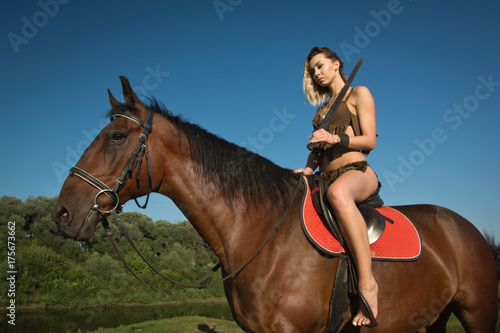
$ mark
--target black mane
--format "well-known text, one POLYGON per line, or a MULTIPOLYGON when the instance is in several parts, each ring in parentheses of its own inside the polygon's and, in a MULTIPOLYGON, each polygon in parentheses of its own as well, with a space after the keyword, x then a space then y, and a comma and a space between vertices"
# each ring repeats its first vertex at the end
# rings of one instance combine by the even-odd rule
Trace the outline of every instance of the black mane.
POLYGON ((185 134, 189 142, 192 158, 197 171, 204 180, 215 185, 228 203, 241 200, 247 203, 261 202, 266 196, 276 203, 284 204, 289 195, 291 185, 297 184, 298 176, 290 170, 278 166, 269 160, 244 148, 229 142, 209 132, 197 125, 186 121, 179 115, 174 115, 161 103, 152 97, 146 107, 156 114, 160 115, 168 120, 181 132, 185 134))

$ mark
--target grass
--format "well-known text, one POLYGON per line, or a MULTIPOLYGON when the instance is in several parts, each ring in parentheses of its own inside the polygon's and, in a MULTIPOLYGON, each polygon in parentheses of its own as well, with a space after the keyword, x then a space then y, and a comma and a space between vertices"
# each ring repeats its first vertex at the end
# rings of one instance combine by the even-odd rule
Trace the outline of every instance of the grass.
POLYGON ((94 332, 103 333, 127 333, 136 332, 159 333, 187 333, 196 332, 219 333, 241 333, 243 332, 234 321, 230 321, 221 319, 217 319, 195 316, 187 316, 151 321, 147 321, 142 323, 125 326, 121 326, 117 328, 107 329, 100 329, 94 332))
MULTIPOLYGON (((196 332, 219 333, 241 333, 243 332, 234 321, 230 321, 221 319, 217 319, 195 316, 187 316, 185 317, 181 317, 151 321, 125 326, 121 326, 117 328, 107 329, 100 329, 94 332, 99 333, 126 333, 137 332, 160 333, 189 333, 196 332)), ((452 315, 447 325, 447 333, 460 333, 465 332, 457 318, 452 315)), ((500 333, 500 322, 498 322, 496 331, 500 333)))
MULTIPOLYGON (((465 331, 458 319, 452 314, 447 324, 447 328, 446 332, 449 333, 465 333, 465 331)), ((496 326, 495 332, 500 332, 500 320, 498 320, 496 326)), ((500 317, 500 309, 499 311, 499 319, 500 317)))
POLYGON ((452 314, 447 324, 447 328, 446 332, 449 333, 461 333, 465 332, 465 331, 458 319, 452 314))

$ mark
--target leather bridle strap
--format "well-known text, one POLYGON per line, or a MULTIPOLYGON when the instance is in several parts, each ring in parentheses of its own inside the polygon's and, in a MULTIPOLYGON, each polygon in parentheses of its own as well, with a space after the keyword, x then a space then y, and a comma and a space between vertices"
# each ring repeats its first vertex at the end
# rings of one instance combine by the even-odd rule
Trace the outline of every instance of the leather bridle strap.
POLYGON ((129 161, 117 180, 112 189, 101 181, 79 167, 74 167, 70 169, 69 176, 77 176, 96 188, 100 190, 94 200, 93 210, 97 210, 102 214, 107 214, 114 210, 121 210, 121 204, 119 198, 118 192, 124 187, 126 182, 131 178, 134 171, 136 171, 136 176, 137 186, 139 186, 140 171, 143 157, 146 156, 146 160, 148 171, 148 189, 146 201, 144 205, 140 205, 136 199, 134 199, 137 205, 141 208, 146 208, 152 188, 152 183, 151 168, 147 141, 152 129, 152 122, 154 113, 148 109, 148 117, 146 122, 130 114, 120 111, 114 111, 110 117, 111 122, 117 117, 122 117, 133 121, 143 127, 142 133, 129 161), (112 201, 115 205, 113 209, 105 211, 101 210, 97 202, 98 197, 105 193, 112 201))
MULTIPOLYGON (((148 178, 149 188, 151 191, 151 170, 149 160, 149 155, 147 147, 147 141, 152 129, 153 112, 149 109, 147 123, 138 118, 130 114, 119 111, 112 113, 110 117, 111 121, 117 117, 123 117, 137 123, 143 127, 143 131, 129 161, 114 186, 113 191, 117 192, 122 189, 128 179, 130 179, 135 169, 137 169, 137 184, 139 187, 139 182, 140 168, 143 156, 145 155, 148 163, 148 178)), ((148 197, 150 192, 148 191, 148 197)), ((142 207, 138 204, 142 208, 142 207)))
POLYGON ((109 188, 108 186, 99 180, 83 170, 77 167, 72 167, 69 174, 71 176, 77 176, 82 179, 86 181, 86 182, 100 190, 97 194, 94 199, 94 205, 92 206, 92 210, 96 210, 103 214, 110 213, 112 210, 105 211, 101 210, 97 202, 98 197, 102 194, 106 194, 112 201, 115 205, 113 210, 119 209, 120 205, 120 201, 119 198, 118 193, 109 188))
POLYGON ((151 132, 152 128, 151 126, 152 122, 150 121, 150 117, 152 117, 152 113, 149 109, 148 112, 148 118, 147 122, 145 122, 138 118, 130 114, 120 111, 114 111, 110 117, 112 121, 114 117, 123 117, 133 121, 137 123, 145 129, 150 132, 151 132))
POLYGON ((95 187, 100 190, 111 190, 108 186, 99 180, 78 167, 74 167, 70 169, 70 176, 77 176, 82 179, 89 183, 91 185, 95 187))

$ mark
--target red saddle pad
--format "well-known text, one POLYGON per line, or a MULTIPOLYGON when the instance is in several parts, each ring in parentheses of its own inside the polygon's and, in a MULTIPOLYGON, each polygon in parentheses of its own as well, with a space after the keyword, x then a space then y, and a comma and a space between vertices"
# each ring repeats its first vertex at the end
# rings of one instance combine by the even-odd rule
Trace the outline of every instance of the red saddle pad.
MULTIPOLYGON (((377 209, 384 216, 392 220, 395 223, 386 222, 384 233, 377 241, 370 246, 373 260, 400 261, 411 261, 420 258, 422 251, 422 246, 419 234, 412 222, 402 213, 390 207, 383 206, 377 209)), ((304 232, 313 245, 321 251, 329 255, 336 256, 346 252, 341 245, 332 235, 325 221, 318 214, 313 204, 311 192, 306 178, 306 191, 302 202, 301 211, 301 220, 304 232)))

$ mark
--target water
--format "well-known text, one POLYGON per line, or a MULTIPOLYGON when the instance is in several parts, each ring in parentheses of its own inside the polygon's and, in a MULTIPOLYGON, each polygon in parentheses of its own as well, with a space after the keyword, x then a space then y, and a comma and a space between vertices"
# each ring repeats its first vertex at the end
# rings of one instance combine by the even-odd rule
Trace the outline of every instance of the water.
POLYGON ((84 332, 96 330, 100 327, 105 328, 117 327, 121 325, 129 325, 145 321, 184 316, 202 316, 223 319, 232 320, 231 312, 227 303, 208 303, 191 303, 175 304, 156 306, 133 306, 62 310, 35 310, 17 311, 16 316, 15 326, 8 325, 5 320, 0 321, 0 331, 11 333, 48 333, 71 332, 84 332))

